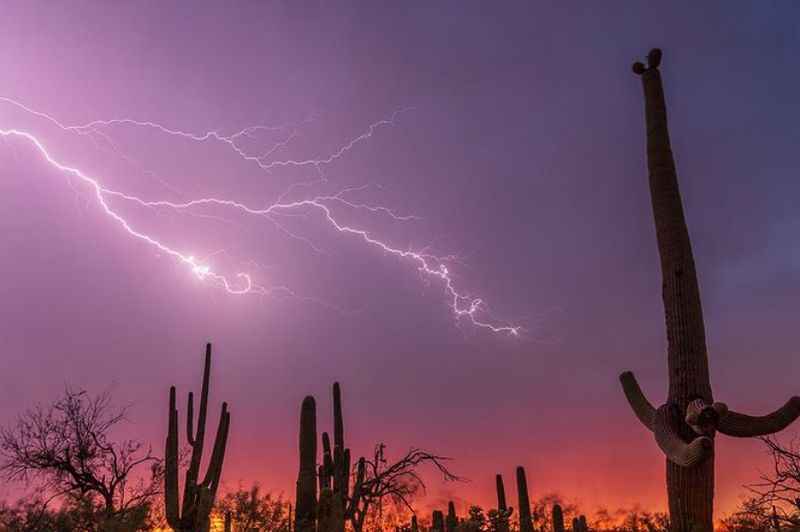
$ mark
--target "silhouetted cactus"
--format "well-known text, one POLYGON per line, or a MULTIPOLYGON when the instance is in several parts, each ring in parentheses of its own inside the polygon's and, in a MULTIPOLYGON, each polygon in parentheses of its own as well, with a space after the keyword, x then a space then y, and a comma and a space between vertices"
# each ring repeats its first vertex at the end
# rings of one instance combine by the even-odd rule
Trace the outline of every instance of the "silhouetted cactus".
POLYGON ((450 501, 448 504, 448 512, 447 516, 445 520, 445 528, 446 532, 455 532, 458 526, 458 519, 456 514, 454 502, 450 501))
POLYGON ((350 486, 351 474, 351 458, 350 449, 345 446, 341 391, 340 383, 334 382, 332 392, 333 400, 334 446, 331 450, 329 437, 327 433, 323 433, 323 445, 324 459, 320 474, 325 476, 324 483, 330 486, 330 503, 327 515, 320 514, 321 523, 317 530, 327 532, 344 532, 346 520, 354 518, 361 496, 361 488, 366 472, 364 457, 359 459, 356 470, 356 480, 351 492, 350 486))
POLYGON ((561 506, 557 504, 554 504, 552 510, 552 516, 553 528, 554 532, 565 532, 563 512, 561 506))
POLYGON ((438 510, 434 510, 432 514, 432 525, 431 532, 445 532, 444 518, 443 513, 438 510))
POLYGON ((497 518, 496 528, 497 532, 509 532, 509 519, 514 509, 507 507, 504 485, 502 475, 498 474, 496 476, 496 487, 498 503, 497 518))
POLYGON ((316 467, 317 442, 316 437, 316 409, 313 397, 305 397, 301 411, 300 454, 300 471, 298 479, 295 526, 297 532, 344 532, 346 521, 354 516, 361 496, 361 490, 366 472, 365 460, 360 457, 356 470, 356 482, 350 490, 351 465, 350 450, 344 446, 344 427, 342 410, 341 389, 339 383, 333 383, 334 447, 332 449, 328 432, 322 433, 323 459, 321 466, 316 467), (317 486, 320 490, 317 499, 317 486))
POLYGON ((518 498, 519 528, 520 532, 534 532, 528 489, 525 471, 522 466, 518 466, 516 470, 516 474, 518 498))
POLYGON ((299 442, 300 465, 296 489, 295 512, 295 532, 316 532, 317 524, 317 486, 316 463, 317 447, 316 412, 315 399, 308 395, 303 401, 301 408, 299 442))
POLYGON ((703 316, 699 288, 688 230, 686 225, 668 131, 666 107, 659 67, 662 56, 660 49, 649 52, 647 68, 641 63, 635 63, 632 70, 641 77, 644 88, 649 182, 661 264, 663 297, 668 344, 669 394, 666 402, 656 410, 645 397, 631 372, 625 372, 620 377, 624 392, 636 416, 655 436, 655 440, 667 457, 667 487, 671 522, 674 532, 710 532, 713 528, 714 461, 714 439, 716 431, 730 436, 743 437, 767 435, 782 430, 800 415, 800 398, 794 397, 776 412, 762 417, 753 417, 730 411, 724 403, 714 403, 710 382, 703 316))
POLYGON ((320 497, 326 497, 325 513, 321 504, 319 518, 319 529, 330 532, 344 532, 345 524, 350 508, 351 499, 349 486, 350 480, 351 463, 350 450, 344 446, 344 426, 342 410, 341 391, 339 383, 333 384, 334 443, 333 449, 331 449, 329 435, 323 432, 323 464, 319 471, 321 481, 331 493, 321 491, 320 497))
POLYGON ((411 532, 419 532, 418 520, 416 515, 412 515, 411 522, 411 532))
POLYGON ((498 504, 498 510, 503 511, 507 509, 506 499, 503 479, 501 474, 496 474, 496 489, 498 504))
POLYGON ((198 482, 204 443, 210 373, 211 344, 207 344, 206 349, 203 378, 196 434, 193 430, 193 393, 188 393, 187 420, 187 432, 188 442, 191 448, 191 456, 185 479, 182 505, 180 504, 178 482, 179 457, 178 432, 178 414, 176 406, 176 391, 174 386, 170 387, 168 433, 166 441, 165 464, 165 516, 170 527, 177 532, 208 532, 210 525, 210 515, 218 487, 222 469, 229 428, 230 416, 227 410, 227 403, 222 403, 222 409, 214 445, 206 474, 202 481, 198 482))

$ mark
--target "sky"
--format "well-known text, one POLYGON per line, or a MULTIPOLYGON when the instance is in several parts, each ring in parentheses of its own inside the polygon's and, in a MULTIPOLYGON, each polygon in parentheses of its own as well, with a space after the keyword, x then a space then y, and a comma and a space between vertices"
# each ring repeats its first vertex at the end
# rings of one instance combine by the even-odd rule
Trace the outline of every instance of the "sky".
MULTIPOLYGON (((228 401, 233 423, 223 478, 227 489, 258 480, 265 489, 293 496, 299 408, 304 395, 317 397, 321 428, 330 428, 330 384, 342 382, 348 444, 357 456, 386 441, 390 457, 416 445, 453 458, 452 469, 470 482, 445 484, 431 475, 424 507, 448 500, 494 505, 494 474, 503 473, 511 485, 515 465, 526 466, 532 495, 558 491, 588 510, 634 505, 665 508, 664 457, 624 401, 616 376, 633 369, 649 397, 658 404, 666 394, 666 355, 657 253, 646 181, 642 89, 629 67, 655 45, 664 49, 663 71, 679 175, 701 283, 715 396, 734 408, 754 413, 770 411, 798 392, 800 271, 797 149, 800 7, 790 2, 575 3, 564 7, 542 3, 420 2, 378 7, 376 3, 4 2, 0 34, 0 130, 28 133, 3 135, 0 145, 0 423, 9 424, 24 408, 56 399, 66 386, 113 394, 117 404, 130 404, 130 421, 118 433, 163 447, 169 386, 198 390, 204 343, 213 342, 212 406, 228 401), (483 301, 474 317, 494 327, 521 327, 519 336, 484 328, 454 314, 443 279, 421 270, 414 257, 400 256, 333 226, 316 205, 286 208, 272 216, 249 214, 232 206, 152 207, 106 193, 107 206, 134 229, 243 289, 246 272, 253 287, 248 295, 231 294, 175 255, 134 236, 102 208, 92 184, 47 162, 32 138, 59 164, 77 169, 106 189, 149 201, 185 202, 208 197, 253 207, 324 197, 339 225, 361 229, 396 251, 422 253, 435 273, 443 265, 457 292, 483 301), (67 126, 113 119, 147 120, 174 131, 218 134, 200 140, 129 122, 69 131, 12 103, 18 102, 67 126)), ((769 463, 759 442, 718 438, 717 509, 727 512, 769 463)))

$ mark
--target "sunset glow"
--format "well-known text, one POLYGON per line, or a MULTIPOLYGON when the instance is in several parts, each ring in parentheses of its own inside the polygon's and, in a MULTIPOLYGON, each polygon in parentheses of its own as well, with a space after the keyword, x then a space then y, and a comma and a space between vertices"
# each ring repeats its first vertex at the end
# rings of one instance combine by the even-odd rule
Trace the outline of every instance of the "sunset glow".
MULTIPOLYGON (((502 3, 373 3, 69 2, 10 0, 0 16, 0 368, 0 425, 4 430, 71 391, 103 396, 127 412, 113 424, 113 441, 135 440, 162 459, 176 412, 179 448, 187 447, 188 392, 198 428, 206 344, 213 346, 200 486, 211 459, 223 402, 231 412, 218 497, 259 484, 261 491, 296 505, 300 460, 301 406, 309 395, 315 403, 316 480, 327 478, 322 432, 334 437, 333 382, 340 383, 350 474, 383 443, 389 464, 412 448, 437 453, 462 481, 447 480, 429 462, 418 467, 426 489, 409 497, 425 523, 452 501, 460 518, 476 503, 488 511, 498 506, 496 474, 503 475, 509 506, 518 509, 515 470, 523 465, 532 500, 556 493, 590 518, 602 510, 668 511, 664 442, 656 440, 655 412, 636 417, 620 387, 620 372, 633 371, 662 425, 685 429, 672 443, 714 436, 714 519, 739 510, 753 483, 774 471, 772 457, 760 439, 725 437, 713 401, 724 401, 731 411, 763 416, 800 393, 798 306, 800 299, 800 184, 796 151, 799 82, 800 8, 792 4, 502 3), (686 358, 707 351, 711 392, 670 395, 670 384, 699 364, 667 365, 679 337, 696 341, 703 330, 706 350, 685 348, 686 358), (653 105, 642 88, 653 75, 663 76, 670 136, 654 149, 653 105), (654 220, 664 197, 681 199, 661 220, 683 212, 689 235, 661 245, 654 220), (696 305, 666 304, 685 295, 686 251, 690 240, 699 287, 696 305), (653 195, 656 179, 671 163, 673 154, 679 188, 653 195), (703 430, 685 419, 690 405, 707 401, 703 430), (686 315, 703 318, 704 327, 686 328, 686 315), (664 63, 650 65, 654 47, 664 50, 664 63), (662 251, 678 249, 665 269, 662 251)), ((6 473, 0 480, 0 512, 36 492, 39 482, 6 473)), ((800 436, 797 422, 779 435, 781 443, 800 436)), ((181 498, 188 465, 180 463, 181 498)))

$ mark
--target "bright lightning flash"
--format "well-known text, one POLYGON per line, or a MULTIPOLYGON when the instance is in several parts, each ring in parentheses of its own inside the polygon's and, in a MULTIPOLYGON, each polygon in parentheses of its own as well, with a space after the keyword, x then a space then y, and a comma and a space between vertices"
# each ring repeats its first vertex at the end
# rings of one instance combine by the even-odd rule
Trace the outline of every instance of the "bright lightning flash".
MULTIPOLYGON (((293 201, 283 200, 289 190, 278 201, 260 209, 231 199, 208 197, 181 202, 162 200, 149 200, 105 187, 99 179, 72 165, 59 161, 35 134, 16 128, 0 129, 0 137, 21 139, 31 144, 52 167, 88 185, 102 211, 133 237, 186 265, 197 278, 224 289, 229 294, 268 294, 275 290, 257 284, 249 273, 243 272, 228 275, 214 271, 210 265, 163 242, 157 237, 134 228, 131 223, 111 206, 108 199, 115 198, 145 207, 157 207, 189 212, 198 207, 213 205, 248 215, 264 217, 277 224, 270 216, 312 210, 318 212, 326 223, 340 233, 348 234, 368 245, 415 264, 421 273, 442 283, 454 317, 467 319, 474 325, 497 333, 520 334, 520 326, 502 324, 490 319, 481 299, 469 296, 458 290, 444 258, 418 251, 404 250, 393 246, 364 229, 346 224, 336 217, 331 207, 337 205, 387 215, 395 221, 407 221, 415 217, 399 215, 385 207, 353 202, 345 198, 347 194, 365 187, 347 188, 334 195, 320 195, 293 201)), ((242 147, 241 141, 263 130, 282 129, 269 126, 251 126, 230 135, 223 135, 215 131, 199 134, 169 128, 155 122, 127 119, 96 120, 83 125, 65 125, 50 115, 31 108, 13 99, 0 96, 0 102, 13 106, 50 123, 63 131, 98 137, 115 146, 107 132, 113 125, 152 129, 162 134, 199 142, 215 141, 228 146, 237 156, 264 171, 268 171, 283 167, 313 167, 318 169, 342 157, 358 144, 370 138, 380 127, 391 125, 398 113, 389 118, 371 124, 366 131, 351 139, 325 158, 276 160, 270 159, 276 151, 287 144, 295 137, 295 132, 259 155, 250 153, 242 147)), ((289 236, 297 237, 280 226, 289 236)))

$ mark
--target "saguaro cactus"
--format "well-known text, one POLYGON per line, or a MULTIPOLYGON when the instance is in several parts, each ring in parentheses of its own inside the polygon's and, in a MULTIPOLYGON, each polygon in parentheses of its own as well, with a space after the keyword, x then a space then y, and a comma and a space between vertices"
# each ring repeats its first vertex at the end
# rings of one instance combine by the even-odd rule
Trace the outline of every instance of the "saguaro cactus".
POLYGON ((501 474, 496 474, 496 487, 498 503, 498 512, 497 516, 498 520, 497 527, 497 532, 508 532, 509 528, 509 519, 513 510, 507 506, 503 479, 501 474))
POLYGON ((561 506, 557 504, 554 504, 552 510, 552 516, 553 528, 554 532, 565 532, 563 512, 561 506))
POLYGON ((649 182, 661 264, 663 296, 668 344, 667 354, 669 378, 668 400, 657 409, 647 400, 631 372, 625 372, 620 377, 624 392, 636 416, 654 435, 657 443, 666 456, 666 474, 671 524, 675 532, 709 532, 713 529, 714 441, 716 431, 735 437, 749 437, 771 434, 782 430, 800 415, 800 397, 794 397, 778 410, 766 416, 754 417, 730 411, 725 404, 714 402, 710 383, 704 324, 698 283, 688 230, 685 221, 669 137, 665 100, 659 68, 662 56, 658 49, 649 52, 647 66, 638 62, 633 65, 634 72, 641 77, 644 88, 649 182))
POLYGON ((519 528, 520 532, 534 532, 528 489, 525 471, 522 466, 518 466, 516 470, 517 489, 518 495, 519 528))
POLYGON ((227 403, 223 403, 220 419, 213 449, 206 474, 202 481, 198 482, 204 443, 209 387, 211 352, 211 344, 207 344, 206 348, 203 378, 196 433, 193 429, 193 392, 188 393, 187 418, 187 436, 191 451, 191 456, 185 479, 182 506, 179 501, 178 484, 179 454, 178 447, 178 413, 176 407, 176 390, 174 386, 170 387, 168 433, 166 441, 165 464, 165 511, 167 523, 177 532, 207 532, 210 527, 210 515, 218 487, 222 469, 230 421, 227 403))
POLYGON ((317 445, 316 414, 315 399, 308 395, 302 402, 300 420, 299 445, 300 465, 296 489, 295 512, 295 532, 316 532, 317 510, 317 489, 316 466, 317 445))
POLYGON ((454 502, 449 500, 448 507, 448 513, 445 520, 445 528, 446 532, 456 532, 458 525, 458 518, 456 514, 454 502))
POLYGON ((333 532, 344 532, 346 516, 350 499, 349 495, 350 471, 351 463, 350 450, 344 446, 344 428, 340 385, 337 381, 333 386, 334 442, 333 450, 331 448, 328 433, 323 433, 323 446, 324 458, 323 465, 319 472, 321 481, 330 491, 329 495, 326 491, 325 496, 331 498, 324 514, 320 513, 320 520, 324 519, 327 523, 321 523, 321 530, 333 532))
POLYGON ((445 528, 444 527, 444 517, 442 512, 438 510, 434 510, 432 514, 432 526, 431 528, 432 532, 444 532, 445 528))
POLYGON ((366 473, 366 464, 364 458, 360 458, 357 464, 355 485, 350 490, 351 465, 350 450, 344 446, 344 428, 340 385, 334 382, 333 389, 334 436, 334 445, 332 449, 328 432, 322 433, 323 455, 322 464, 317 468, 316 463, 317 447, 316 410, 314 398, 310 396, 306 397, 301 409, 300 450, 300 470, 298 478, 295 517, 296 532, 344 532, 346 520, 351 519, 355 529, 360 529, 365 515, 357 513, 359 503, 362 497, 361 489, 366 473))

